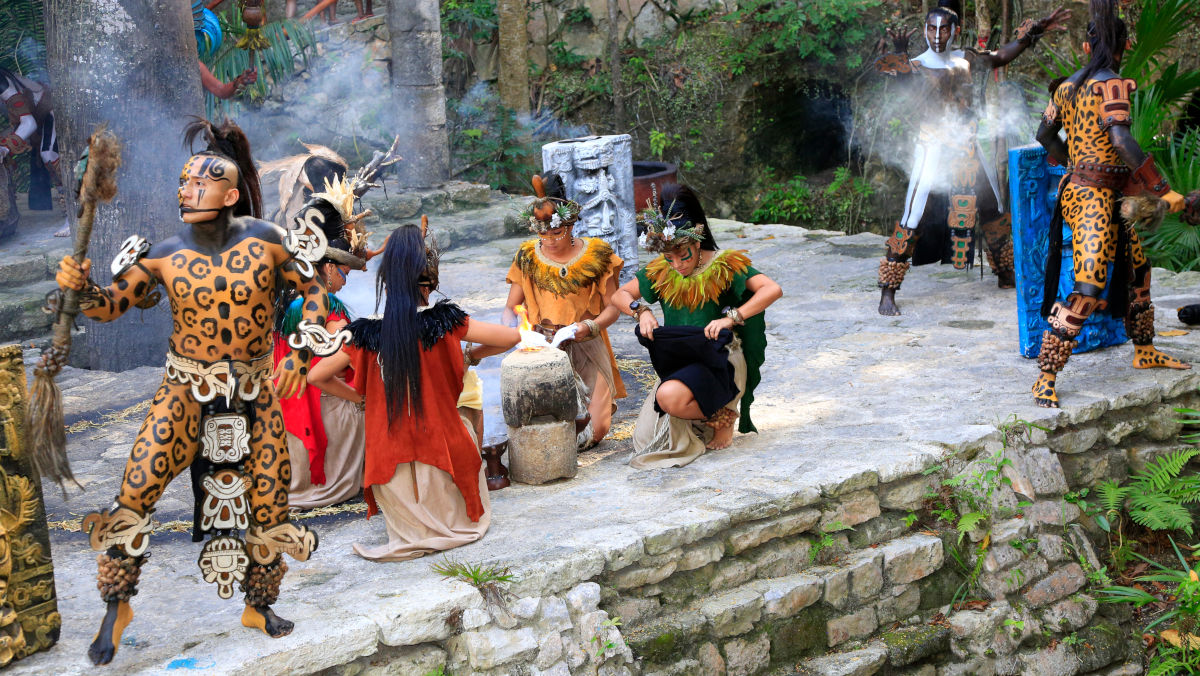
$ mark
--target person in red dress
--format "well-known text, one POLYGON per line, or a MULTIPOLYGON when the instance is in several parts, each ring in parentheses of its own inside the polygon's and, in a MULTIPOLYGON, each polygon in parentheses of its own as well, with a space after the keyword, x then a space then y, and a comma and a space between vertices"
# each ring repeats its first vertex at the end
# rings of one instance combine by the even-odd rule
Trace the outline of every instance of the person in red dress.
POLYGON ((374 548, 355 543, 354 551, 365 558, 383 561, 405 560, 467 544, 484 536, 491 519, 484 469, 472 427, 461 418, 456 406, 463 386, 464 361, 461 343, 467 340, 493 352, 508 350, 520 340, 517 329, 474 320, 448 299, 424 308, 438 283, 437 252, 425 245, 424 234, 416 225, 405 225, 390 234, 382 256, 377 286, 384 314, 354 321, 347 328, 352 337, 343 350, 319 362, 308 375, 309 383, 328 393, 366 407, 366 456, 363 483, 369 516, 383 511, 389 542, 374 548), (337 374, 351 366, 355 375, 349 384, 338 379, 337 374))

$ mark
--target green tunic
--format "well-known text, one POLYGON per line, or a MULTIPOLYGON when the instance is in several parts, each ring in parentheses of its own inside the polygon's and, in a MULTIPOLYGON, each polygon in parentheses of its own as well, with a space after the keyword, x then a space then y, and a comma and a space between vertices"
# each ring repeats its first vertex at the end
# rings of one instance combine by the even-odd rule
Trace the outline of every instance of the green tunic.
MULTIPOLYGON (((761 273, 751 266, 742 272, 735 274, 730 284, 720 295, 716 301, 709 301, 694 310, 669 304, 658 296, 644 266, 636 273, 641 297, 647 303, 660 303, 664 318, 664 325, 671 326, 681 325, 703 327, 714 320, 722 318, 724 307, 738 307, 752 296, 753 292, 746 288, 746 280, 761 273)), ((739 429, 740 433, 757 432, 749 413, 755 387, 761 381, 760 368, 765 360, 766 337, 764 312, 746 319, 743 326, 735 326, 733 330, 740 339, 747 366, 746 385, 740 404, 739 429)))

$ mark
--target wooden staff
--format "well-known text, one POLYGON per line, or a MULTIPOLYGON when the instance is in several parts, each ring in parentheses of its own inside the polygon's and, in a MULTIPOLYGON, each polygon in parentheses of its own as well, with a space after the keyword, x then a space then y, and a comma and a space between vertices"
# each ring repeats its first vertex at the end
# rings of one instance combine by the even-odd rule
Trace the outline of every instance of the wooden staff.
MULTIPOLYGON (((68 360, 72 341, 71 330, 79 310, 79 291, 67 289, 62 294, 57 306, 57 318, 54 326, 52 343, 43 353, 35 369, 28 411, 33 464, 40 475, 57 483, 65 491, 64 481, 70 481, 79 486, 72 473, 66 451, 66 440, 61 391, 53 380, 68 360)), ((79 195, 80 206, 73 255, 76 262, 81 263, 86 259, 97 203, 111 201, 116 194, 116 171, 121 163, 121 143, 102 123, 89 139, 88 160, 79 195)))

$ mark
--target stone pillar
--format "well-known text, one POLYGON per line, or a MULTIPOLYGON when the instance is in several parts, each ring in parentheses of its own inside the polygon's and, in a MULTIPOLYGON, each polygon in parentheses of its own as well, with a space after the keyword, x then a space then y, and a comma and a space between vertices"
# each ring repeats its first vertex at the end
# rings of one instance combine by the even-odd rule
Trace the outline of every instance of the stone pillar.
POLYGON ((7 667, 12 661, 52 647, 58 641, 61 619, 57 607, 50 545, 40 482, 33 470, 25 442, 26 395, 25 374, 20 345, 0 346, 0 669, 7 667))
POLYGON ((391 81, 395 120, 395 132, 401 139, 400 153, 404 159, 395 165, 401 185, 407 187, 429 187, 446 181, 449 176, 449 158, 444 89, 442 82, 442 37, 440 29, 440 10, 438 0, 407 0, 388 3, 387 18, 391 48, 391 81))
POLYGON ((528 352, 517 350, 504 359, 501 366, 501 388, 502 410, 507 425, 510 473, 512 480, 528 484, 541 484, 555 479, 574 477, 577 471, 577 451, 574 421, 578 411, 575 375, 566 353, 558 349, 545 348, 528 352))
POLYGON ((542 147, 544 173, 556 173, 563 181, 568 198, 578 202, 583 208, 574 233, 579 236, 598 237, 608 242, 625 263, 620 279, 621 284, 631 279, 638 268, 636 218, 634 202, 631 139, 628 134, 585 137, 549 143, 542 147))

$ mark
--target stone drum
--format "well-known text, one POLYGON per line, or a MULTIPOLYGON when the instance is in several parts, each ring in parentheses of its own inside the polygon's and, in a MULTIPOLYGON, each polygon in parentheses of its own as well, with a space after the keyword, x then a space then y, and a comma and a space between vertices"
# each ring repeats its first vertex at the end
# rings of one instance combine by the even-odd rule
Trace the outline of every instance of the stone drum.
POLYGON ((517 350, 504 359, 501 366, 502 411, 508 428, 510 475, 514 481, 529 484, 541 484, 555 479, 575 477, 577 470, 577 446, 574 420, 578 412, 575 376, 566 353, 558 349, 543 348, 532 351, 517 350))

